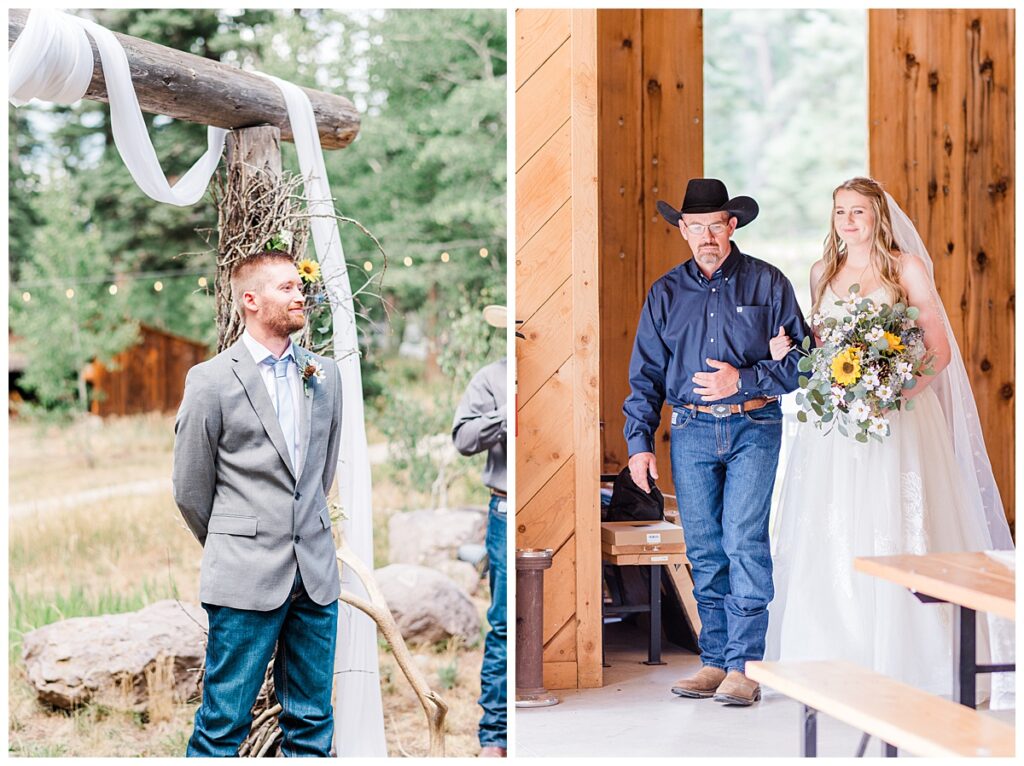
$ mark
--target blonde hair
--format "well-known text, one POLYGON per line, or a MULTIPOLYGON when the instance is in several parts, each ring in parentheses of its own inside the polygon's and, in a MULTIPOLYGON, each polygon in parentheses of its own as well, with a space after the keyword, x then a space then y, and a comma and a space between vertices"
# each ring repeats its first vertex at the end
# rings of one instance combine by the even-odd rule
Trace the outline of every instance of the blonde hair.
POLYGON ((267 263, 284 262, 294 264, 294 259, 291 253, 282 251, 264 251, 240 261, 232 268, 229 279, 234 307, 241 318, 245 320, 245 313, 242 302, 242 297, 245 292, 262 292, 268 277, 261 267, 267 263))
POLYGON ((835 199, 839 191, 852 191, 862 195, 870 201, 875 219, 870 258, 873 267, 894 302, 907 302, 907 293, 900 282, 901 271, 900 252, 894 240, 891 217, 884 191, 880 183, 868 177, 855 177, 844 182, 833 191, 833 213, 830 218, 829 232, 825 239, 823 252, 824 270, 813 295, 812 315, 818 311, 825 290, 845 264, 847 256, 846 245, 837 234, 834 215, 835 199))

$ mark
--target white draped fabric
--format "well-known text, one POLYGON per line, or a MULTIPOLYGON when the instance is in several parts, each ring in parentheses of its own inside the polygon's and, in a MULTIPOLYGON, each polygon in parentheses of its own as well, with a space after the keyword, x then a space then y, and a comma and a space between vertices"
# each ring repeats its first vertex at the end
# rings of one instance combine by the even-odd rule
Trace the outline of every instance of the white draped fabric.
POLYGON ((87 34, 95 41, 100 56, 109 98, 112 132, 116 146, 129 172, 143 192, 154 200, 178 206, 191 206, 202 198, 219 163, 227 131, 213 127, 208 128, 208 149, 192 168, 172 186, 167 181, 147 132, 131 78, 126 54, 113 33, 94 22, 47 9, 33 9, 29 15, 24 30, 9 51, 9 100, 17 107, 36 99, 68 105, 80 100, 86 93, 93 71, 93 57, 87 34))
MULTIPOLYGON (((284 93, 305 187, 312 237, 332 307, 334 352, 341 375, 343 395, 342 446, 337 470, 341 502, 348 517, 343 523, 343 534, 357 556, 373 568, 371 474, 366 438, 355 312, 350 284, 314 114, 307 95, 299 87, 266 74, 284 93)), ((337 693, 335 742, 338 756, 386 756, 375 622, 361 611, 342 603, 339 614, 338 648, 336 653, 337 693)), ((342 569, 342 587, 360 597, 369 598, 359 579, 348 569, 342 569)))
MULTIPOLYGON (((192 205, 202 198, 218 165, 227 131, 209 127, 207 151, 175 185, 168 184, 149 138, 133 86, 125 52, 112 32, 92 22, 52 10, 32 9, 23 32, 9 51, 9 100, 18 107, 34 99, 70 104, 84 97, 93 72, 93 57, 87 34, 97 43, 110 100, 111 123, 115 144, 133 179, 154 200, 180 206, 192 205)), ((342 504, 348 517, 342 527, 347 540, 360 559, 372 565, 372 523, 371 478, 366 439, 354 304, 314 114, 306 93, 293 84, 267 76, 277 84, 285 97, 305 187, 313 242, 321 267, 333 314, 335 355, 341 376, 343 393, 343 420, 338 475, 342 504)), ((364 613, 341 603, 335 669, 337 681, 336 744, 338 756, 386 756, 375 625, 364 613)), ((342 576, 342 587, 364 598, 368 597, 360 581, 347 569, 342 576)))

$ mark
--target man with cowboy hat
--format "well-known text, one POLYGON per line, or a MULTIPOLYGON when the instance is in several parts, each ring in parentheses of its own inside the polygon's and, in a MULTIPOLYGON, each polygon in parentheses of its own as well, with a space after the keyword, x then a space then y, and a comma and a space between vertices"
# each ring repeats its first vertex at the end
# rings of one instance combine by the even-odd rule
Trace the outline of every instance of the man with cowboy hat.
MULTIPOLYGON (((507 484, 506 446, 507 438, 507 357, 502 358, 480 369, 471 380, 457 408, 454 419, 452 437, 456 448, 461 454, 469 456, 487 450, 487 459, 481 480, 491 491, 486 541, 491 597, 491 604, 487 614, 491 629, 486 636, 481 673, 481 695, 478 701, 483 710, 478 731, 482 757, 505 757, 507 752, 507 602, 506 594, 507 484)), ((489 305, 482 310, 485 321, 494 328, 507 328, 507 310, 505 306, 489 305)))
POLYGON ((768 342, 777 328, 799 344, 808 333, 790 281, 776 267, 741 252, 730 236, 756 218, 759 205, 746 195, 730 199, 724 183, 717 179, 691 179, 680 211, 660 200, 656 208, 678 230, 694 255, 654 282, 643 306, 629 368, 631 392, 624 405, 630 471, 637 486, 649 491, 648 475, 658 478, 653 444, 664 401, 672 405, 671 466, 702 625, 699 638, 702 668, 691 678, 678 681, 671 691, 684 698, 713 698, 726 704, 749 705, 760 698, 760 687, 744 675, 745 662, 763 659, 769 604, 774 595, 767 521, 781 443, 782 415, 778 397, 797 388, 799 354, 793 352, 781 361, 772 361, 768 342))

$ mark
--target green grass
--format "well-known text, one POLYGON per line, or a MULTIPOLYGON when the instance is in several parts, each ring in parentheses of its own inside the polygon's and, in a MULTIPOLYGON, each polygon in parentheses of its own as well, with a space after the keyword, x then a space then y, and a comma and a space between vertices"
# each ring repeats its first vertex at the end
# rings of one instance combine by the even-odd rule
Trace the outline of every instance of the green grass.
POLYGON ((122 613, 135 611, 158 600, 178 597, 177 590, 172 583, 161 583, 145 580, 128 592, 119 592, 107 587, 94 591, 75 585, 67 591, 47 595, 20 588, 12 582, 9 586, 9 657, 11 662, 20 659, 22 637, 31 630, 68 618, 122 613))

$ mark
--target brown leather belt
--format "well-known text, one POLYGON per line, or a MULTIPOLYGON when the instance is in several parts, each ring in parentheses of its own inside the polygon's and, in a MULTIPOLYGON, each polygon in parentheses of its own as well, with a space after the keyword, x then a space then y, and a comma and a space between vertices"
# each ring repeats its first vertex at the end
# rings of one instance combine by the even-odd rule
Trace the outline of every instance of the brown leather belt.
POLYGON ((503 499, 507 499, 507 493, 493 488, 489 488, 491 493, 496 496, 503 499))
POLYGON ((778 401, 777 397, 761 397, 748 400, 740 404, 717 404, 708 406, 689 404, 682 404, 681 407, 703 413, 712 415, 719 418, 751 411, 759 409, 778 401))

